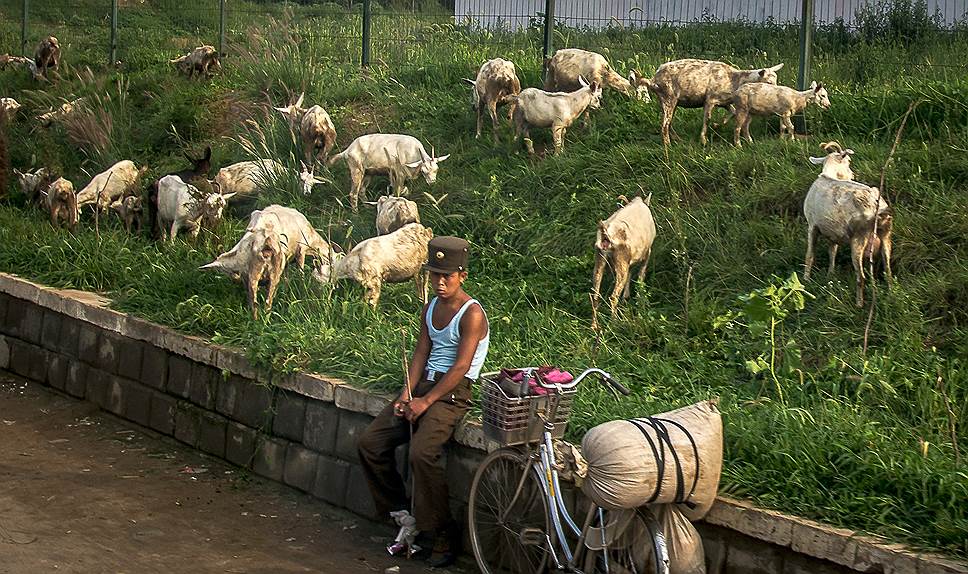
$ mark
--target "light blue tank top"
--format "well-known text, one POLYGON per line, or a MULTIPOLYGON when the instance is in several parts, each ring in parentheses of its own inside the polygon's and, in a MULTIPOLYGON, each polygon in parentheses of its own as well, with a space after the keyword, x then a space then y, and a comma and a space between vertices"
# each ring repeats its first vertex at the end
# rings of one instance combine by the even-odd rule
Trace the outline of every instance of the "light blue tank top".
MULTIPOLYGON (((459 325, 464 314, 469 307, 474 304, 481 305, 474 299, 468 300, 458 311, 449 323, 442 330, 438 330, 433 326, 432 316, 438 299, 436 296, 432 301, 427 310, 425 318, 431 343, 431 349, 426 368, 438 372, 447 372, 453 365, 456 359, 460 335, 459 325)), ((473 380, 478 378, 488 351, 490 330, 479 342, 468 371, 464 376, 473 380)))

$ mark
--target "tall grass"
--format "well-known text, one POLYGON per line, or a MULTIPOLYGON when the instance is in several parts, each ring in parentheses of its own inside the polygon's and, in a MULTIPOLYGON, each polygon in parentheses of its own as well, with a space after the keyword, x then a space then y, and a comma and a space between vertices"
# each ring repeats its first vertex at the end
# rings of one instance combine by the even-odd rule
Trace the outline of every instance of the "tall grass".
MULTIPOLYGON (((968 253, 965 193, 968 188, 968 79, 944 65, 963 60, 968 47, 959 32, 924 34, 916 47, 892 40, 878 43, 832 29, 819 31, 815 75, 830 86, 833 109, 808 113, 809 138, 779 143, 774 120, 753 122, 754 145, 734 150, 721 130, 706 149, 698 145, 699 113, 681 110, 674 125, 684 140, 662 150, 657 106, 608 93, 588 128, 571 128, 564 154, 533 159, 509 144, 506 126, 499 147, 472 137, 474 120, 461 82, 489 55, 515 59, 524 85, 540 82, 536 30, 507 35, 470 30, 438 15, 419 17, 380 12, 381 25, 423 42, 396 53, 388 41, 367 75, 354 68, 356 14, 315 7, 270 8, 256 27, 232 28, 233 50, 222 75, 210 82, 177 79, 165 65, 173 40, 193 42, 193 28, 174 15, 159 15, 171 30, 146 27, 144 46, 127 48, 122 70, 93 88, 67 74, 44 90, 49 98, 105 93, 126 81, 126 112, 111 104, 113 154, 151 165, 155 175, 184 167, 181 151, 212 143, 215 166, 266 154, 296 168, 300 152, 281 116, 269 109, 305 92, 307 102, 322 104, 335 119, 341 146, 358 135, 375 131, 411 133, 453 157, 442 166, 436 186, 412 185, 424 221, 438 233, 466 236, 474 245, 469 291, 484 302, 492 327, 491 367, 551 362, 575 369, 594 363, 611 371, 636 392, 621 403, 592 385, 579 394, 569 436, 612 418, 658 412, 718 394, 727 432, 723 491, 780 509, 963 556, 968 555, 968 478, 964 457, 968 406, 968 253), (769 349, 751 323, 717 320, 742 308, 740 297, 798 271, 805 246, 801 202, 817 171, 805 159, 820 152, 818 142, 836 139, 856 150, 854 169, 861 181, 877 182, 901 116, 911 100, 924 100, 912 116, 886 177, 885 195, 895 208, 895 287, 880 283, 867 355, 861 351, 867 313, 853 306, 853 275, 843 254, 832 278, 820 273, 807 289, 816 297, 776 327, 779 394, 747 365, 769 349), (595 224, 618 207, 618 197, 650 193, 659 233, 645 283, 633 287, 633 298, 597 338, 589 330, 589 285, 595 224)), ((388 285, 376 313, 363 305, 359 286, 322 286, 291 268, 270 317, 253 323, 245 308, 243 289, 226 278, 196 270, 242 234, 245 212, 228 219, 206 242, 163 245, 124 235, 116 222, 103 223, 99 241, 85 224, 76 235, 53 229, 15 197, 0 207, 0 268, 55 285, 109 292, 120 309, 245 349, 255 359, 278 370, 313 369, 389 391, 398 387, 399 327, 416 333, 418 302, 411 285, 388 285)), ((609 30, 589 34, 562 28, 556 42, 608 51, 617 68, 649 71, 666 58, 689 55, 716 57, 751 66, 786 62, 782 83, 792 83, 796 36, 784 26, 707 25, 677 29, 609 30)), ((346 247, 374 234, 373 212, 364 206, 357 215, 343 208, 349 187, 344 167, 335 167, 308 198, 284 177, 252 206, 280 203, 301 209, 322 232, 346 247)), ((25 119, 43 110, 28 81, 9 75, 11 95, 25 94, 26 113, 11 128, 13 165, 50 165, 80 183, 104 165, 69 142, 62 126, 40 131, 25 119)), ((551 147, 549 134, 534 131, 539 150, 551 147)), ((369 190, 371 200, 388 184, 376 177, 369 190)), ((146 23, 155 9, 150 1, 137 9, 146 23)))

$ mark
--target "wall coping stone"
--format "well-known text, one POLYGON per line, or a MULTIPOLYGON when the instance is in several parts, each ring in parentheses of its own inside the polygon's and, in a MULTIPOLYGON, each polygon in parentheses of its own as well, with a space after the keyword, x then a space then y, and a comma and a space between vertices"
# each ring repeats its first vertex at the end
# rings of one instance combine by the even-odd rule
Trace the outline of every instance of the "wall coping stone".
MULTIPOLYGON (((968 563, 953 560, 937 554, 915 551, 903 545, 890 543, 880 538, 826 525, 810 520, 756 507, 750 502, 719 496, 704 521, 811 557, 829 561, 860 572, 892 572, 918 574, 968 574, 968 563)), ((111 300, 99 294, 71 289, 55 289, 26 280, 15 275, 0 272, 0 292, 64 314, 130 338, 146 342, 197 362, 259 382, 271 382, 270 374, 254 366, 241 352, 195 336, 184 335, 166 327, 110 309, 111 300)), ((390 395, 374 393, 333 377, 311 373, 295 373, 275 379, 276 386, 319 400, 334 403, 338 408, 375 416, 393 399, 390 395)), ((479 419, 465 419, 455 431, 455 441, 470 448, 487 451, 493 450, 497 445, 485 437, 479 419)))

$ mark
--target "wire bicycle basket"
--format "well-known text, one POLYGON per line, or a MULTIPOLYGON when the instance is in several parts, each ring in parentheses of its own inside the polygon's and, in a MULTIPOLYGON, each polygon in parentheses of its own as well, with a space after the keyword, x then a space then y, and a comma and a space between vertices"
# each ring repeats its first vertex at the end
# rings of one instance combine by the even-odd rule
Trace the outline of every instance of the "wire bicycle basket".
POLYGON ((543 422, 550 416, 554 416, 552 438, 560 438, 564 436, 573 401, 577 388, 550 391, 543 395, 509 396, 499 384, 497 378, 500 373, 486 373, 481 376, 482 384, 482 414, 483 428, 485 436, 505 446, 519 445, 539 440, 543 432, 543 422))

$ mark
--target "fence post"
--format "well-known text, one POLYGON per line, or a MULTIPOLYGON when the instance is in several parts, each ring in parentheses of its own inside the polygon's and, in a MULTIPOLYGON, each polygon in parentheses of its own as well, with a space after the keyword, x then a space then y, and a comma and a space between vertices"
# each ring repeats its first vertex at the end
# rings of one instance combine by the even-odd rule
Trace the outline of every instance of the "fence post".
POLYGON ((544 28, 543 45, 543 60, 549 58, 553 50, 553 42, 555 11, 555 0, 545 0, 544 28))
POLYGON ((29 0, 23 0, 22 11, 21 41, 21 49, 20 51, 22 55, 27 55, 27 37, 28 15, 29 0))
MULTIPOLYGON (((810 80, 810 73, 812 62, 812 41, 814 22, 814 0, 801 0, 802 7, 801 24, 799 36, 800 50, 798 77, 797 84, 800 91, 805 90, 810 80)), ((797 115, 797 130, 802 133, 806 133, 806 126, 805 111, 797 115)))
POLYGON ((219 39, 218 52, 220 57, 225 57, 225 32, 226 10, 226 4, 225 0, 219 0, 219 39))
POLYGON ((118 0, 112 0, 111 23, 111 29, 109 53, 109 67, 113 67, 117 61, 117 43, 118 21, 118 0))
POLYGON ((362 42, 361 65, 364 68, 368 68, 370 64, 371 16, 371 0, 363 0, 362 29, 362 42))

